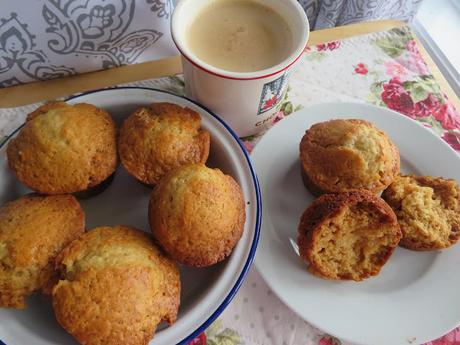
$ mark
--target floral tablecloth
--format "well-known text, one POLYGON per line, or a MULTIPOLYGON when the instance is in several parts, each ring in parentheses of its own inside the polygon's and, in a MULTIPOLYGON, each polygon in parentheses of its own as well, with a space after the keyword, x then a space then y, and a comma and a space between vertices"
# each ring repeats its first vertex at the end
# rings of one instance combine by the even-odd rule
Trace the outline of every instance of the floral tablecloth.
MULTIPOLYGON (((379 33, 370 34, 349 39, 321 44, 307 48, 303 57, 303 63, 297 71, 293 73, 288 93, 278 105, 279 112, 273 118, 273 125, 298 109, 318 103, 333 102, 366 102, 395 110, 421 123, 432 130, 460 153, 460 115, 442 92, 417 49, 417 45, 409 29, 405 27, 379 33)), ((347 343, 328 335, 308 324, 287 308, 272 292, 258 273, 256 268, 252 267, 240 290, 223 314, 199 337, 191 343, 195 345, 334 345, 347 343)), ((13 131, 24 120, 26 113, 37 107, 36 104, 18 108, 0 110, 0 140, 13 131)), ((129 85, 146 86, 165 89, 179 94, 183 94, 183 82, 180 76, 136 82, 129 85)), ((439 339, 432 341, 427 345, 460 345, 460 327, 439 339)), ((259 137, 242 138, 246 148, 251 151, 259 137)))

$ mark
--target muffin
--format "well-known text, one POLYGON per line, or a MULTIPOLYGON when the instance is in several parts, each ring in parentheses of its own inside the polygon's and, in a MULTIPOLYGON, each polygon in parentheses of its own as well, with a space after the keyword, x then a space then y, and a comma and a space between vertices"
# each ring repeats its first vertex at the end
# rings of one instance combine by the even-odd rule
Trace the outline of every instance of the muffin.
POLYGON ((306 209, 301 218, 298 228, 298 244, 301 258, 307 263, 310 272, 320 277, 327 279, 359 281, 378 274, 395 249, 402 236, 395 214, 392 210, 381 198, 366 190, 356 190, 347 192, 323 195, 317 199, 306 209))
POLYGON ((233 178, 224 174, 218 169, 211 169, 202 164, 192 164, 178 168, 162 179, 152 192, 149 205, 149 216, 150 226, 154 236, 160 244, 172 258, 181 263, 189 266, 200 267, 212 265, 223 260, 230 255, 234 247, 242 235, 245 221, 245 207, 241 188, 233 178))
POLYGON ((8 163, 10 168, 20 181, 33 190, 43 194, 64 194, 85 191, 100 184, 114 173, 117 165, 116 134, 116 126, 108 113, 92 105, 82 103, 73 105, 69 105, 64 102, 53 102, 43 105, 27 116, 27 120, 17 137, 11 140, 7 149, 8 163))
POLYGON ((55 281, 54 266, 54 259, 65 246, 84 232, 84 214, 79 204, 73 196, 69 195, 49 196, 27 195, 9 203, 0 208, 0 307, 6 307, 22 309, 26 307, 25 298, 34 292, 41 290, 48 294, 51 286, 55 281))
POLYGON ((146 345, 153 336, 157 326, 162 320, 171 324, 176 320, 180 301, 180 280, 177 265, 163 254, 154 244, 149 234, 124 226, 100 227, 87 232, 64 249, 56 260, 56 267, 60 274, 60 279, 52 291, 53 308, 58 322, 83 345, 146 345))
POLYGON ((413 250, 421 251, 434 250, 446 248, 456 243, 460 236, 460 190, 458 185, 454 180, 424 176, 410 176, 399 176, 383 193, 383 197, 395 212, 403 234, 400 246, 413 250))
POLYGON ((386 134, 367 121, 354 119, 346 120, 339 119, 318 123, 307 130, 300 143, 300 156, 302 177, 305 185, 313 194, 318 195, 325 193, 345 192, 354 189, 366 189, 378 194, 392 182, 399 172, 400 168, 400 158, 398 150, 386 134))
POLYGON ((194 163, 205 163, 209 155, 210 141, 210 135, 206 130, 200 129, 201 118, 199 114, 188 108, 183 108, 177 105, 169 103, 153 103, 149 106, 140 108, 125 120, 120 130, 119 147, 119 153, 123 165, 130 174, 143 183, 150 186, 156 185, 165 174, 182 165, 194 163))

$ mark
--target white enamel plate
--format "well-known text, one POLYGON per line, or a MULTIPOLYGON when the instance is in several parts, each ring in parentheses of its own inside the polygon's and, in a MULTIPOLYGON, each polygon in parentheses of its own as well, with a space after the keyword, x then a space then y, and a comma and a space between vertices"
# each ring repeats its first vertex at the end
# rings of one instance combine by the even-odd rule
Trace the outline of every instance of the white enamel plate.
MULTIPOLYGON (((207 165, 211 167, 217 167, 234 177, 241 185, 246 204, 246 221, 243 235, 230 257, 223 262, 208 268, 200 269, 181 267, 181 304, 178 319, 172 327, 160 326, 150 345, 161 345, 186 344, 201 332, 224 310, 242 283, 254 256, 259 234, 260 220, 260 195, 256 177, 246 152, 236 136, 219 118, 200 106, 184 98, 161 91, 151 89, 126 87, 91 92, 71 98, 68 103, 87 102, 106 109, 118 124, 138 107, 155 102, 171 102, 196 111, 202 116, 202 126, 211 133, 211 146, 210 155, 207 165)), ((151 189, 140 184, 119 165, 112 184, 102 193, 90 199, 81 200, 81 204, 86 214, 86 228, 91 229, 97 226, 122 224, 148 231, 147 207, 151 189)), ((36 295, 28 299, 28 308, 24 310, 0 309, 0 345, 74 345, 78 343, 58 325, 54 317, 50 302, 40 295, 36 295)), ((29 191, 15 179, 8 169, 6 155, 7 140, 0 148, 0 204, 15 199, 29 191)))
POLYGON ((263 214, 261 237, 255 263, 259 271, 280 299, 306 321, 330 334, 353 343, 379 345, 419 344, 442 336, 460 323, 460 243, 446 250, 434 252, 416 252, 398 248, 378 276, 359 283, 322 280, 310 274, 296 252, 297 225, 303 211, 314 199, 304 186, 300 177, 299 152, 299 143, 306 129, 315 123, 337 118, 355 118, 368 120, 387 133, 400 149, 403 172, 452 178, 460 182, 460 159, 456 152, 432 132, 416 122, 390 110, 362 104, 323 104, 296 112, 272 128, 259 142, 252 153, 252 158, 257 171, 262 192, 263 214))

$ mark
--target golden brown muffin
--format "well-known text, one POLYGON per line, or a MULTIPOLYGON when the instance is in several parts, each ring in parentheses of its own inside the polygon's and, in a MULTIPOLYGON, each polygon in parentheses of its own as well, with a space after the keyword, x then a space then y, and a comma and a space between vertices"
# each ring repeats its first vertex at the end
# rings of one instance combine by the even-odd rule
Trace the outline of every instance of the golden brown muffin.
POLYGON ((55 280, 54 267, 54 260, 58 253, 69 243, 84 232, 84 214, 79 204, 74 197, 69 195, 51 196, 40 196, 31 194, 6 204, 0 208, 0 307, 25 308, 25 298, 34 292, 40 290, 47 293, 55 280))
POLYGON ((383 193, 383 197, 393 209, 398 219, 403 235, 400 246, 410 249, 419 251, 434 250, 446 248, 456 243, 460 236, 460 190, 458 184, 452 179, 435 178, 428 176, 410 176, 399 176, 383 193))
POLYGON ((366 190, 355 190, 347 192, 323 195, 317 199, 306 209, 301 218, 298 228, 298 244, 301 258, 309 265, 309 271, 316 275, 326 279, 347 280, 359 281, 378 274, 395 249, 402 236, 395 214, 392 210, 381 198, 366 190))
POLYGON ((27 120, 17 137, 11 140, 7 149, 9 167, 21 182, 31 189, 44 194, 60 194, 84 191, 98 185, 114 173, 117 165, 116 134, 116 126, 108 113, 92 105, 82 103, 73 105, 69 105, 64 102, 53 102, 43 105, 27 116, 27 120))
POLYGON ((180 280, 177 265, 163 254, 154 244, 151 235, 128 227, 117 226, 113 227, 100 227, 89 231, 66 247, 55 261, 61 278, 52 290, 53 306, 58 322, 83 345, 146 345, 153 336, 157 326, 163 320, 171 324, 176 321, 180 300, 180 280))
POLYGON ((210 141, 210 135, 206 130, 200 129, 201 118, 199 114, 188 108, 183 108, 177 105, 169 103, 153 103, 149 106, 140 108, 124 121, 120 131, 119 146, 120 157, 123 165, 130 174, 143 183, 149 185, 156 185, 163 176, 179 166, 191 163, 205 163, 209 155, 210 141))
POLYGON ((218 169, 211 169, 202 164, 192 164, 178 168, 161 180, 152 193, 149 206, 149 214, 150 226, 154 236, 165 250, 176 260, 186 265, 200 267, 212 265, 228 257, 242 235, 245 221, 245 207, 241 188, 232 177, 224 174, 218 169))
POLYGON ((300 156, 302 177, 305 185, 313 194, 318 195, 324 193, 343 192, 353 189, 366 189, 378 193, 385 189, 396 177, 400 169, 400 158, 398 150, 386 134, 367 121, 354 119, 346 120, 339 119, 318 123, 307 130, 300 143, 300 156))

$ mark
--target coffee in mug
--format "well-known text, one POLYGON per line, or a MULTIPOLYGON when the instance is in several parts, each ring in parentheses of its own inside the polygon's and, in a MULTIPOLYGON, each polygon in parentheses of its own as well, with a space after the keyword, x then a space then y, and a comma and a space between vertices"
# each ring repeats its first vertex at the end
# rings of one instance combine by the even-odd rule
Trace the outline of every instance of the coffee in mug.
POLYGON ((192 52, 201 60, 215 67, 234 72, 252 72, 262 70, 277 65, 287 58, 292 49, 292 34, 286 21, 272 9, 262 4, 246 0, 221 0, 210 4, 198 15, 190 26, 186 40, 192 52))
POLYGON ((186 96, 206 107, 218 115, 241 137, 252 135, 264 131, 272 122, 286 93, 289 77, 293 69, 297 65, 306 46, 309 34, 309 24, 305 13, 297 0, 181 0, 175 9, 172 19, 172 37, 182 56, 186 96))

